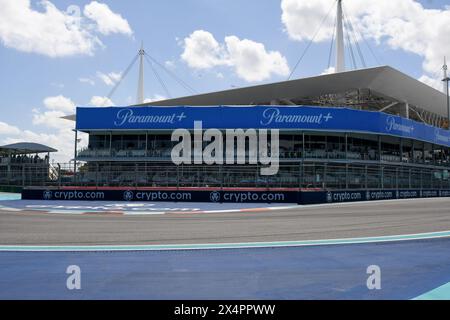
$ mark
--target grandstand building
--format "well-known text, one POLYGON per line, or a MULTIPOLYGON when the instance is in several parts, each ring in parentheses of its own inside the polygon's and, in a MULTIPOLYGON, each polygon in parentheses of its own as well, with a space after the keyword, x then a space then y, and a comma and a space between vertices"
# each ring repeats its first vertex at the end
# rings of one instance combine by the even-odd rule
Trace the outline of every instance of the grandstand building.
POLYGON ((49 181, 56 180, 58 176, 58 172, 52 165, 50 162, 50 154, 58 151, 57 150, 41 144, 23 142, 0 146, 0 186, 9 185, 17 186, 38 185, 45 181, 49 181))
MULTIPOLYGON (((342 0, 337 0, 335 73, 294 80, 178 98, 147 104, 143 103, 143 76, 139 77, 138 104, 134 106, 102 108, 77 108, 77 114, 67 118, 76 121, 76 130, 90 134, 88 148, 76 151, 74 163, 82 162, 75 175, 77 184, 101 186, 190 187, 234 188, 238 187, 340 190, 417 190, 431 189, 441 191, 450 188, 450 157, 449 104, 447 66, 444 67, 445 94, 388 66, 366 68, 362 56, 363 69, 347 71, 345 61, 344 26, 347 33, 354 31, 348 16, 343 13, 342 0), (176 142, 170 141, 173 130, 181 128, 193 131, 195 121, 201 121, 204 129, 279 129, 280 168, 275 176, 261 176, 260 165, 251 164, 239 165, 214 164, 174 165, 170 154, 176 142)), ((142 75, 145 49, 139 50, 140 64, 140 75, 142 75)), ((352 53, 353 64, 356 69, 356 62, 352 53)), ((160 66, 152 57, 147 57, 160 66)))
MULTIPOLYGON (((76 130, 90 134, 88 148, 76 152, 74 163, 83 162, 76 175, 77 183, 100 186, 207 187, 231 188, 244 187, 315 189, 329 190, 450 189, 450 147, 448 83, 447 68, 443 66, 447 95, 388 66, 346 71, 345 57, 344 26, 347 33, 354 31, 348 18, 343 12, 342 0, 338 0, 336 20, 336 73, 282 82, 190 96, 147 104, 143 103, 143 76, 139 77, 138 102, 137 106, 101 108, 77 108, 77 114, 67 119, 76 120, 76 130), (279 129, 280 170, 273 176, 261 176, 259 164, 233 165, 220 164, 174 165, 171 158, 171 150, 177 142, 171 142, 171 133, 178 128, 193 130, 195 121, 202 121, 203 129, 279 129)), ((142 47, 139 53, 142 76, 145 51, 142 47)))
POLYGON ((85 163, 77 172, 78 183, 90 185, 201 187, 235 187, 353 189, 450 189, 450 133, 447 129, 446 95, 392 68, 384 66, 264 85, 230 90, 128 107, 92 108, 77 108, 76 130, 90 134, 88 148, 76 152, 76 160, 85 163), (202 121, 204 129, 212 128, 225 129, 280 129, 280 170, 276 176, 261 176, 258 165, 173 165, 170 154, 175 142, 171 142, 171 133, 176 128, 194 129, 194 121, 202 121))

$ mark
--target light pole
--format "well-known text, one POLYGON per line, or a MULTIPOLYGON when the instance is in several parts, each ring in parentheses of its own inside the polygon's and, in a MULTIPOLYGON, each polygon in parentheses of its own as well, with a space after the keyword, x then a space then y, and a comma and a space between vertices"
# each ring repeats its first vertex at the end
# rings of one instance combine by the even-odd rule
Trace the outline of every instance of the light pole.
POLYGON ((447 103, 447 129, 450 130, 450 102, 449 89, 449 85, 450 77, 447 76, 443 81, 446 83, 446 87, 447 103))
POLYGON ((449 84, 450 78, 447 73, 448 67, 445 61, 443 68, 444 72, 444 78, 442 81, 444 82, 445 86, 446 97, 447 105, 447 129, 450 130, 450 103, 449 88, 449 84))

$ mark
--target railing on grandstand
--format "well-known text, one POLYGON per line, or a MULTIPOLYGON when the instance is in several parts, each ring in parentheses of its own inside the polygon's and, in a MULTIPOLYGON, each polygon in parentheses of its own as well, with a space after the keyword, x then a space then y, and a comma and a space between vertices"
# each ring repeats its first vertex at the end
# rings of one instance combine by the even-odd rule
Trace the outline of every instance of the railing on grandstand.
POLYGON ((446 189, 450 188, 449 168, 433 168, 379 164, 313 163, 281 164, 277 176, 261 176, 261 166, 252 165, 206 166, 176 166, 169 164, 141 162, 126 164, 122 163, 116 165, 112 162, 106 164, 90 163, 78 164, 76 174, 74 174, 74 163, 45 166, 27 165, 18 170, 12 170, 8 172, 0 172, 0 185, 29 186, 91 186, 102 187, 107 186, 148 187, 215 187, 219 188, 242 187, 275 188, 340 189, 374 189, 378 188, 391 189, 413 188, 422 189, 446 189))
POLYGON ((80 158, 88 158, 86 159, 95 158, 151 158, 170 159, 171 149, 151 150, 121 150, 97 149, 93 150, 89 149, 85 149, 78 151, 77 156, 80 158))
MULTIPOLYGON (((323 150, 298 151, 280 150, 279 156, 280 161, 293 160, 322 159, 347 160, 376 161, 380 161, 394 163, 408 163, 431 164, 438 166, 450 166, 450 159, 441 159, 437 156, 433 157, 432 153, 424 155, 420 154, 415 155, 401 156, 399 152, 392 152, 390 153, 384 152, 379 156, 375 150, 359 150, 337 151, 335 150, 331 151, 323 150)), ((139 161, 167 161, 171 159, 171 149, 166 149, 162 148, 157 150, 134 150, 84 149, 77 152, 78 159, 85 160, 91 160, 96 159, 104 161, 111 159, 115 160, 132 161, 136 160, 139 161)))

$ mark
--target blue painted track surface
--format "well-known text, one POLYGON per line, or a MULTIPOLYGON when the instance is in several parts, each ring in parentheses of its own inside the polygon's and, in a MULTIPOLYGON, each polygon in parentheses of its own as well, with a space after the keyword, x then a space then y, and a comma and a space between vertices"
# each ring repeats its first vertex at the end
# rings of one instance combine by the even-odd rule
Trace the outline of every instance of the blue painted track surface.
POLYGON ((363 244, 304 247, 238 249, 169 251, 100 252, 0 252, 0 299, 413 299, 450 281, 450 238, 443 239, 363 244), (81 269, 81 290, 69 291, 66 287, 66 268, 70 265, 78 265, 81 269), (367 277, 366 270, 369 265, 378 265, 381 269, 381 290, 369 291, 366 286, 367 277))
POLYGON ((7 200, 20 200, 21 198, 21 194, 17 193, 6 193, 0 192, 0 201, 7 200))
POLYGON ((0 205, 4 207, 22 210, 37 210, 60 213, 77 211, 82 212, 89 212, 98 213, 117 210, 128 211, 137 213, 141 212, 176 211, 188 211, 227 210, 248 209, 259 208, 282 207, 282 204, 228 203, 199 203, 177 202, 137 202, 115 201, 61 201, 29 200, 19 200, 13 195, 0 195, 0 205))

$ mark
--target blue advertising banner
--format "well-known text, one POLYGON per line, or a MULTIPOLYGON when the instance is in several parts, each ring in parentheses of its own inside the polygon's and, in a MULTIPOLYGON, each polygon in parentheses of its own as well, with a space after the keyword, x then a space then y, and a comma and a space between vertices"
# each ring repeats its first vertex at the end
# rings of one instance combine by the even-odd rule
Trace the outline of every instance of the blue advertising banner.
POLYGON ((450 197, 450 190, 427 189, 423 190, 412 189, 408 190, 348 190, 316 191, 227 191, 218 189, 210 191, 194 190, 177 190, 169 191, 164 189, 160 190, 137 190, 133 189, 113 190, 81 190, 74 187, 71 189, 30 189, 24 188, 22 191, 22 199, 25 200, 88 201, 134 201, 145 202, 149 201, 154 202, 201 202, 224 203, 296 203, 305 205, 312 204, 370 201, 400 199, 446 197, 450 197))
POLYGON ((171 130, 179 128, 194 129, 194 121, 202 121, 203 128, 232 129, 240 128, 245 129, 251 128, 258 129, 314 130, 360 132, 389 135, 419 140, 445 146, 450 146, 450 132, 439 128, 400 117, 379 112, 365 111, 343 108, 300 106, 240 106, 236 107, 226 106, 196 107, 189 106, 169 107, 155 107, 110 107, 106 108, 78 107, 76 117, 76 129, 82 131, 105 130, 171 130))
POLYGON ((75 187, 68 189, 30 189, 24 188, 22 191, 22 200, 71 201, 124 201, 153 202, 201 202, 224 203, 298 203, 298 197, 299 193, 296 191, 226 191, 218 189, 209 191, 195 190, 136 190, 132 189, 116 190, 80 190, 75 187))
POLYGON ((350 202, 373 201, 384 200, 403 199, 426 198, 450 197, 450 190, 428 189, 421 190, 415 189, 406 189, 394 190, 386 189, 382 190, 345 190, 323 191, 299 192, 299 203, 304 205, 309 204, 334 203, 350 202))

